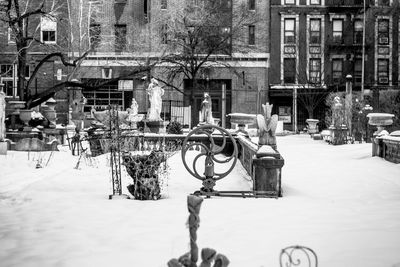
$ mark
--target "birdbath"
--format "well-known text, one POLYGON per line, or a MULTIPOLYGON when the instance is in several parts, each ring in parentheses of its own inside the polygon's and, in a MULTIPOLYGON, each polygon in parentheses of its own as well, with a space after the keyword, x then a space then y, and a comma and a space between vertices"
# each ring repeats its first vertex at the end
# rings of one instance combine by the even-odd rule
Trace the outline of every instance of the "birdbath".
POLYGON ((370 125, 376 126, 377 127, 377 131, 374 132, 374 136, 376 136, 384 130, 384 126, 388 126, 393 124, 393 119, 394 115, 393 114, 385 113, 369 113, 367 116, 369 120, 368 123, 370 125))
POLYGON ((248 133, 245 130, 246 126, 251 125, 256 123, 256 116, 255 114, 235 113, 231 113, 227 115, 230 117, 230 122, 239 126, 237 132, 242 132, 246 134, 248 133))

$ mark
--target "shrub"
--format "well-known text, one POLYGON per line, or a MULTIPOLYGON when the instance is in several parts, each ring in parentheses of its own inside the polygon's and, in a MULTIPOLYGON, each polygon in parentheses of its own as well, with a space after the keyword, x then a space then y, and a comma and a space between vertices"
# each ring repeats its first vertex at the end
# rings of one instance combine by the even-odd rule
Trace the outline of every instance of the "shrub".
POLYGON ((180 123, 176 121, 174 121, 170 122, 167 126, 167 133, 170 134, 182 134, 183 132, 181 123, 180 123))

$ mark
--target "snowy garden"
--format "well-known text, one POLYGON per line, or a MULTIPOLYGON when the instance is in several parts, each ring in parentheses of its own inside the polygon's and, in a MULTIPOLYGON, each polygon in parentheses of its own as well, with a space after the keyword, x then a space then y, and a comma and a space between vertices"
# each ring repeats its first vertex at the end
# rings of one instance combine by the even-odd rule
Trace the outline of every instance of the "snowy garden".
MULTIPOLYGON (((400 232, 400 165, 391 163, 379 157, 371 157, 371 144, 367 143, 342 146, 332 146, 323 141, 312 140, 308 135, 294 135, 276 138, 280 153, 285 156, 282 182, 283 198, 241 198, 213 197, 204 200, 201 208, 197 242, 200 249, 210 247, 227 256, 231 266, 278 266, 281 249, 295 244, 311 248, 317 253, 319 266, 400 266, 400 232)), ((48 160, 51 152, 26 152, 10 151, 1 157, 0 207, 0 261, 2 266, 113 266, 120 265, 143 266, 166 266, 168 261, 189 251, 189 232, 186 226, 188 214, 186 203, 187 195, 199 189, 201 182, 190 175, 183 166, 180 153, 176 153, 167 160, 169 173, 161 179, 161 199, 154 201, 142 201, 122 199, 109 200, 108 195, 112 192, 110 168, 107 154, 91 158, 82 158, 79 168, 75 169, 79 156, 72 156, 67 147, 62 147, 48 160), (40 158, 46 167, 36 169, 35 165, 40 158)), ((250 177, 238 163, 229 176, 219 181, 216 186, 216 190, 251 190, 250 177)), ((131 178, 122 170, 122 193, 129 195, 126 186, 131 183, 131 178)))

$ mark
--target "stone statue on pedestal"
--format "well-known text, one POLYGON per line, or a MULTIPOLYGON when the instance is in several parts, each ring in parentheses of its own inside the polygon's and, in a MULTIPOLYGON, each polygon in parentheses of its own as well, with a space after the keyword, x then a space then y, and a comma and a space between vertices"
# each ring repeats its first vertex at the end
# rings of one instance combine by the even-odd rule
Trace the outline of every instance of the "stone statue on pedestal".
POLYGON ((276 139, 275 132, 277 127, 278 119, 278 115, 275 114, 271 116, 271 115, 273 104, 270 105, 268 102, 264 105, 263 103, 262 105, 264 113, 263 115, 259 114, 257 116, 257 122, 259 137, 259 145, 269 145, 273 147, 274 148, 276 148, 276 139))
POLYGON ((200 124, 203 123, 210 124, 214 124, 214 120, 212 116, 212 103, 210 95, 208 93, 204 93, 204 99, 202 103, 201 102, 201 107, 199 119, 200 124))
POLYGON ((150 107, 148 111, 147 118, 150 121, 162 121, 160 115, 162 108, 162 97, 164 94, 164 90, 159 85, 157 80, 153 78, 152 78, 147 90, 148 96, 149 94, 150 107))

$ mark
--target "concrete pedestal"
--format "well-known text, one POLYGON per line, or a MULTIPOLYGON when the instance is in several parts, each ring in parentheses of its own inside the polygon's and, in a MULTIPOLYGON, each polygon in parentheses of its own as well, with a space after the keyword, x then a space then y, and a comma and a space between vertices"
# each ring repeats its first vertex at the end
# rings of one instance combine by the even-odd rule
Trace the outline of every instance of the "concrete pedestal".
POLYGON ((7 155, 8 146, 7 142, 2 142, 1 140, 0 145, 0 155, 7 155))

